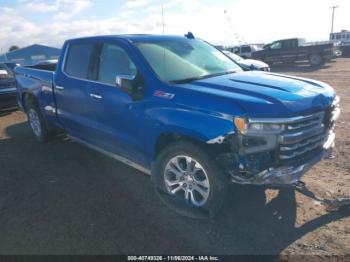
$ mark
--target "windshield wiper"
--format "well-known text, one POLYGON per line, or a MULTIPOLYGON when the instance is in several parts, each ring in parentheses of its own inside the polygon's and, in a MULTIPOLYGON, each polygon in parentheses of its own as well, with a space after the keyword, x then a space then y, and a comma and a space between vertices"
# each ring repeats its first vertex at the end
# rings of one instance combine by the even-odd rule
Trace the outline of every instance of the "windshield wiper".
POLYGON ((200 80, 201 79, 206 78, 206 76, 199 76, 197 77, 192 77, 183 79, 170 81, 170 83, 180 84, 185 83, 191 82, 196 80, 200 80))
POLYGON ((230 70, 232 71, 227 71, 213 74, 205 75, 194 77, 187 78, 178 80, 170 81, 170 83, 180 84, 187 83, 194 81, 218 76, 223 75, 234 73, 238 72, 234 70, 230 70))

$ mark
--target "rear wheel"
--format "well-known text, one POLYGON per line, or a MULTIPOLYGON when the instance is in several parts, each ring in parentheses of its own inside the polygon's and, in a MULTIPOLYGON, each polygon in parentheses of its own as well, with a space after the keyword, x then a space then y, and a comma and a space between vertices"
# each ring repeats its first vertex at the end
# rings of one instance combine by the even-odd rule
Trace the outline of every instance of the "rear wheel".
POLYGON ((229 182, 225 175, 221 171, 217 164, 201 147, 194 143, 187 141, 180 141, 167 146, 159 155, 156 160, 152 170, 152 176, 154 184, 163 202, 170 208, 183 215, 195 218, 209 218, 215 216, 220 209, 225 198, 229 182))
POLYGON ((26 111, 29 125, 36 139, 41 142, 46 142, 52 139, 52 135, 42 115, 40 110, 36 104, 34 100, 30 100, 26 102, 26 111))
POLYGON ((322 63, 323 62, 321 56, 317 54, 312 54, 311 56, 310 54, 309 61, 310 65, 315 66, 320 66, 322 63))

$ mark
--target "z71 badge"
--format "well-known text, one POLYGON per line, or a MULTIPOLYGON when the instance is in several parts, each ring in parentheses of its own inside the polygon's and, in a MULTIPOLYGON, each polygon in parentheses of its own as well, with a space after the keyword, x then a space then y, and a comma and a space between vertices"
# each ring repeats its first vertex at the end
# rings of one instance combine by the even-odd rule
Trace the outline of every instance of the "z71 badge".
POLYGON ((162 98, 166 99, 170 99, 169 100, 174 98, 175 96, 175 94, 163 92, 163 91, 156 90, 153 95, 153 96, 162 98))

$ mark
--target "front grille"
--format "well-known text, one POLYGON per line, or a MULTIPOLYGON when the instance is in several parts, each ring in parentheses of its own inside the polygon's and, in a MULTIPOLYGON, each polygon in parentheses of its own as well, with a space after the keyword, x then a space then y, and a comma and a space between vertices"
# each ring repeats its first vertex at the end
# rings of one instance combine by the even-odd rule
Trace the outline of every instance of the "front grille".
POLYGON ((325 112, 320 112, 314 114, 300 117, 290 122, 285 124, 285 131, 280 135, 279 140, 279 150, 278 157, 280 162, 289 162, 303 158, 310 153, 314 154, 321 151, 323 143, 324 143, 326 138, 325 117, 325 112))

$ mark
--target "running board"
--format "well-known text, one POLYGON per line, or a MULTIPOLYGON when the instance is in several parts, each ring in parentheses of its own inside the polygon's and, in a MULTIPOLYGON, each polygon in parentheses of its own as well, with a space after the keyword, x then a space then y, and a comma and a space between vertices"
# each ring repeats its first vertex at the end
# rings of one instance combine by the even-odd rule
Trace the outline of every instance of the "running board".
POLYGON ((70 135, 67 135, 70 139, 86 146, 98 152, 117 160, 123 163, 140 171, 148 175, 151 175, 151 171, 148 169, 126 158, 121 156, 107 151, 89 143, 85 141, 70 135))

